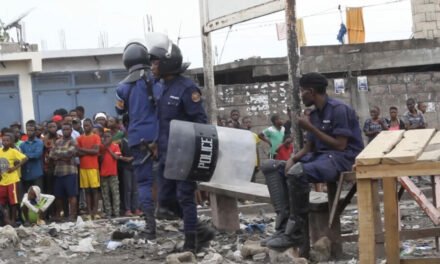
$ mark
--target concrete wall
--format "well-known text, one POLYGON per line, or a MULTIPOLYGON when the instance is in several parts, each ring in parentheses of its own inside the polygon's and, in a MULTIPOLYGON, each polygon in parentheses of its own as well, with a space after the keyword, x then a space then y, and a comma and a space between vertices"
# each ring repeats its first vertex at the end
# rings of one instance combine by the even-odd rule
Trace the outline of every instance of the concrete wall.
POLYGON ((431 39, 435 38, 440 37, 440 0, 412 0, 411 3, 412 7, 413 25, 412 29, 414 38, 422 38, 431 39))
POLYGON ((286 120, 287 116, 287 107, 292 102, 288 99, 288 95, 290 87, 286 81, 283 82, 273 82, 248 84, 226 85, 217 85, 217 99, 218 113, 229 118, 230 112, 233 109, 237 109, 241 112, 241 117, 248 116, 252 116, 253 128, 253 132, 260 132, 270 124, 270 116, 277 113, 282 115, 286 120))

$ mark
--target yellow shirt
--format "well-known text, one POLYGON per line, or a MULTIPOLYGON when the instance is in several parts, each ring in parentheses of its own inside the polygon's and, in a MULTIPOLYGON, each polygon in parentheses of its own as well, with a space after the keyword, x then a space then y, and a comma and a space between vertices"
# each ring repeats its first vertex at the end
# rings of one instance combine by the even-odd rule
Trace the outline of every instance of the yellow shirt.
MULTIPOLYGON (((0 150, 0 165, 8 163, 9 167, 10 168, 14 166, 14 162, 17 161, 21 161, 26 158, 26 156, 17 150, 13 148, 10 148, 6 151, 4 151, 2 147, 0 150)), ((2 176, 0 183, 1 186, 6 186, 20 181, 19 174, 18 170, 16 170, 11 173, 3 172, 6 168, 1 168, 2 176)))

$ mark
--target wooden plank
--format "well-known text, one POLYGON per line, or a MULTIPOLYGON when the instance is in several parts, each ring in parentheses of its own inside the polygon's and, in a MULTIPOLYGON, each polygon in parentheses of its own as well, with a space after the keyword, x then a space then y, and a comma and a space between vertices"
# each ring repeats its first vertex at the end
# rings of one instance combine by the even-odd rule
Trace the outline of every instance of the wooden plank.
POLYGON ((359 257, 360 263, 365 264, 374 264, 376 260, 375 239, 374 228, 375 222, 374 223, 376 211, 374 209, 372 188, 372 184, 371 180, 367 179, 357 179, 358 193, 358 201, 359 235, 359 242, 358 246, 359 250, 359 257))
POLYGON ((400 260, 400 247, 399 230, 398 211, 397 188, 397 183, 396 178, 387 178, 383 180, 384 200, 384 210, 385 232, 385 245, 387 264, 399 264, 400 260))
POLYGON ((409 163, 416 162, 422 153, 424 149, 431 139, 435 132, 435 129, 419 129, 417 130, 409 130, 404 132, 404 137, 394 148, 390 153, 386 154, 382 160, 382 164, 394 164, 409 163))
POLYGON ((211 182, 204 182, 199 184, 198 189, 201 190, 222 195, 239 199, 251 200, 252 201, 267 203, 271 203, 270 196, 268 189, 266 185, 262 184, 247 182, 243 182, 243 184, 238 185, 230 185, 211 182))
MULTIPOLYGON (((427 238, 436 236, 440 236, 440 227, 432 227, 434 228, 416 229, 409 229, 401 230, 400 233, 400 241, 411 240, 415 240, 423 238, 427 238)), ((342 235, 341 238, 343 242, 354 242, 358 241, 358 235, 356 234, 349 234, 345 235, 342 235)), ((381 234, 377 234, 375 238, 377 243, 383 243, 384 241, 384 235, 382 232, 381 234)))
POLYGON ((433 136, 433 137, 426 147, 421 155, 418 159, 417 161, 420 162, 439 161, 440 159, 440 131, 433 136))
MULTIPOLYGON (((209 192, 234 198, 248 200, 258 202, 267 203, 271 203, 270 196, 267 185, 263 184, 248 182, 243 182, 242 184, 234 185, 210 182, 203 182, 199 184, 198 189, 209 192)), ((326 207, 328 203, 327 193, 310 191, 310 202, 312 207, 321 206, 326 207)))
POLYGON ((440 258, 418 258, 416 259, 401 259, 400 262, 402 264, 439 264, 440 262, 440 258))
POLYGON ((384 156, 392 150, 399 141, 403 138, 404 130, 399 130, 397 131, 383 131, 371 142, 367 145, 361 153, 357 156, 356 161, 356 165, 372 165, 379 164, 384 156))
POLYGON ((439 225, 440 223, 440 212, 427 198, 414 183, 409 177, 402 177, 398 179, 401 184, 414 199, 425 213, 426 213, 435 225, 439 225))
POLYGON ((387 164, 383 164, 372 166, 356 166, 356 175, 357 179, 362 179, 369 178, 373 179, 390 177, 413 176, 419 176, 440 175, 440 162, 415 162, 417 163, 401 164, 395 165, 387 164))

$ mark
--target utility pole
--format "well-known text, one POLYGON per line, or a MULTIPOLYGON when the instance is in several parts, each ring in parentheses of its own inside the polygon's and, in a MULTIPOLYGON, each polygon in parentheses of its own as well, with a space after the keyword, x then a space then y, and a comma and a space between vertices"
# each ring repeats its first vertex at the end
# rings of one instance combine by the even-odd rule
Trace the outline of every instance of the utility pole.
POLYGON ((204 90, 206 101, 208 116, 210 124, 217 124, 217 105, 216 100, 217 94, 214 79, 213 59, 211 38, 210 33, 205 32, 204 28, 208 17, 207 2, 209 0, 199 0, 201 18, 200 21, 202 41, 203 59, 204 86, 204 90))
POLYGON ((286 41, 287 39, 288 61, 288 69, 289 81, 291 85, 292 89, 292 106, 291 111, 292 131, 294 135, 294 141, 295 151, 299 151, 303 146, 303 134, 301 129, 297 124, 297 118, 301 113, 301 101, 299 96, 300 92, 299 83, 299 64, 298 45, 296 29, 296 0, 286 0, 285 16, 287 33, 286 41))

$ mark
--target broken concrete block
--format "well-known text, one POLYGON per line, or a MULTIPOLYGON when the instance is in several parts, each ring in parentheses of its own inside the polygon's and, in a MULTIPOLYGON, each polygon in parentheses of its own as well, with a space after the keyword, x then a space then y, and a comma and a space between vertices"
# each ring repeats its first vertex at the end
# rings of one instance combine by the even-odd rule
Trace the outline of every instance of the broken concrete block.
POLYGON ((255 241, 249 240, 245 242, 241 249, 241 254, 243 258, 251 257, 257 254, 262 253, 264 252, 265 254, 268 250, 268 248, 264 247, 261 246, 259 241, 255 241))
POLYGON ((317 262, 324 262, 329 260, 331 256, 331 242, 329 238, 325 236, 316 241, 315 243, 312 247, 312 249, 310 252, 310 259, 317 262))
POLYGON ((172 264, 191 263, 197 263, 197 262, 196 258, 192 252, 182 252, 184 253, 179 253, 171 254, 166 257, 166 263, 168 264, 172 264))

